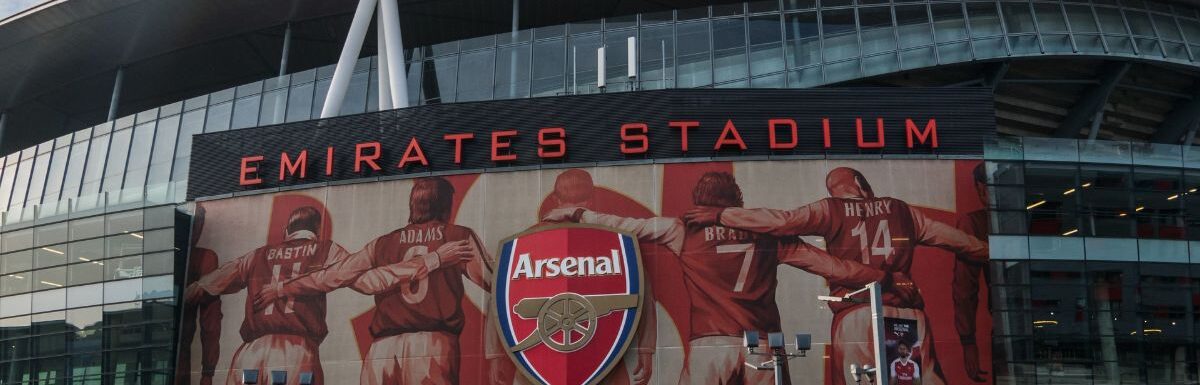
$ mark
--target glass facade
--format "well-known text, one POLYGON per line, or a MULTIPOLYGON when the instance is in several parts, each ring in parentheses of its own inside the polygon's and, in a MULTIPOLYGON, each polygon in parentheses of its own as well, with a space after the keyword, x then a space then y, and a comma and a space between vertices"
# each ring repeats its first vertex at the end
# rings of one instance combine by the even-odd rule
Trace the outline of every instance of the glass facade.
POLYGON ((993 318, 993 363, 998 384, 1059 383, 1082 384, 1194 384, 1200 376, 1200 316, 1194 300, 1200 293, 1200 230, 1197 225, 1200 204, 1197 154, 1186 147, 1143 143, 1027 138, 1002 138, 986 147, 986 162, 992 215, 991 256, 991 306, 993 318))
POLYGON ((175 304, 175 205, 159 205, 134 209, 115 207, 46 224, 0 232, 0 384, 171 384, 177 311, 175 304))

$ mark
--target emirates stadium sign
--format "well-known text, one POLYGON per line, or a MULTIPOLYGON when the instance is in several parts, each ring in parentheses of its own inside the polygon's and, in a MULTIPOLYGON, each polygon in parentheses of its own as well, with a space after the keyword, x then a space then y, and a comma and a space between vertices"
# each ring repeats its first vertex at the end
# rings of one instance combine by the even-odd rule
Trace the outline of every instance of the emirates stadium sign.
POLYGON ((508 100, 478 103, 438 104, 327 119, 198 135, 195 140, 189 184, 189 198, 352 179, 403 177, 425 173, 455 173, 474 170, 696 158, 783 158, 857 155, 980 156, 985 139, 995 135, 992 93, 969 88, 939 89, 875 89, 853 88, 812 90, 668 90, 508 100))
POLYGON ((519 370, 534 383, 550 385, 590 385, 599 383, 616 366, 635 334, 642 310, 643 274, 638 245, 634 237, 602 227, 579 225, 560 225, 536 229, 511 238, 502 244, 495 282, 495 323, 507 351, 519 370))

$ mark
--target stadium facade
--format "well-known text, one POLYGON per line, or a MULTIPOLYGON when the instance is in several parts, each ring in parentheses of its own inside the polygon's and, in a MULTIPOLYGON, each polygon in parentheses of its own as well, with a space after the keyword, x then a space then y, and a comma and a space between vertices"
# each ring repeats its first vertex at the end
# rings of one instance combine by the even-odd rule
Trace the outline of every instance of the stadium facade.
POLYGON ((1200 256, 1200 155, 1191 150, 1200 118, 1200 6, 1186 1, 880 1, 876 0, 686 1, 414 1, 232 2, 119 0, 46 2, 0 22, 0 208, 0 385, 242 383, 241 375, 257 369, 260 384, 283 372, 284 383, 512 383, 707 383, 771 381, 771 373, 744 367, 770 358, 744 354, 742 331, 811 333, 813 349, 788 367, 793 383, 850 384, 849 365, 874 364, 866 307, 818 300, 882 281, 888 359, 909 352, 890 372, 931 383, 1193 384, 1200 380, 1200 271, 1190 255, 1200 256), (513 298, 580 303, 583 297, 594 319, 542 330, 549 305, 530 312, 513 298), (597 228, 618 232, 638 246, 617 244, 610 261, 570 233, 597 228), (541 253, 588 258, 588 270, 537 259, 541 253), (582 281, 627 277, 623 291, 606 292, 582 281), (564 364, 603 346, 603 355, 564 364))

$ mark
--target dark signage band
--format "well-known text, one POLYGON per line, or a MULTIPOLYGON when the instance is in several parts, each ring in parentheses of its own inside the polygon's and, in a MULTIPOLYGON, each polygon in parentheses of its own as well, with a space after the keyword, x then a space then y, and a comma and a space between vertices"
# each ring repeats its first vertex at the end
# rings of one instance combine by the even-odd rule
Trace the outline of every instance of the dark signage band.
POLYGON ((890 154, 981 155, 984 140, 995 135, 992 93, 982 89, 845 88, 796 90, 668 90, 431 105, 328 119, 198 135, 194 140, 188 199, 238 192, 341 180, 444 171, 669 158, 733 158, 750 156, 890 154))

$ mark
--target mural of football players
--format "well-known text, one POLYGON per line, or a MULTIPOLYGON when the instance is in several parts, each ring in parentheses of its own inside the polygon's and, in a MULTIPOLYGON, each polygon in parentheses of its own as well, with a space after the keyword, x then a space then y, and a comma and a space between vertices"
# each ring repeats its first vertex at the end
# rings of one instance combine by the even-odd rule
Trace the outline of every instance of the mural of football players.
MULTIPOLYGON (((636 235, 640 240, 664 245, 680 259, 691 304, 691 329, 688 336, 691 349, 679 384, 735 383, 750 384, 767 384, 773 381, 773 372, 747 369, 745 351, 741 347, 743 331, 781 332, 780 318, 775 296, 777 267, 781 264, 797 267, 840 285, 863 285, 870 282, 893 280, 880 269, 832 256, 794 237, 786 239, 739 230, 719 225, 686 226, 681 219, 658 217, 645 219, 627 218, 599 213, 582 208, 565 208, 551 211, 545 219, 549 221, 568 221, 613 227, 636 235)), ((708 172, 702 176, 693 189, 693 204, 707 207, 742 207, 741 190, 733 176, 726 172, 708 172)))
MULTIPOLYGON (((955 324, 963 349, 964 367, 969 378, 977 382, 986 382, 987 372, 981 369, 979 348, 976 339, 976 316, 979 303, 980 278, 989 280, 988 263, 971 262, 966 258, 956 258, 955 262, 952 294, 956 308, 955 315, 955 324)), ((986 171, 984 163, 980 162, 973 170, 974 185, 981 208, 961 216, 957 219, 956 228, 979 239, 987 239, 989 232, 989 224, 986 171)))
MULTIPOLYGON (((692 226, 709 226, 715 223, 733 228, 782 237, 812 235, 825 237, 830 254, 849 261, 859 261, 872 267, 909 276, 915 246, 922 245, 944 248, 975 263, 984 263, 989 256, 986 243, 946 224, 929 219, 919 210, 898 199, 887 197, 876 197, 869 183, 859 171, 846 167, 830 170, 825 181, 830 197, 792 210, 752 209, 706 205, 688 212, 684 217, 692 226)), ((833 349, 831 356, 833 373, 826 373, 835 385, 850 383, 848 368, 850 364, 870 363, 874 361, 871 343, 862 339, 871 335, 871 314, 868 305, 839 302, 829 304, 834 316, 831 333, 833 349)), ((917 320, 920 339, 911 347, 918 352, 919 361, 932 364, 933 370, 921 376, 934 385, 945 383, 933 358, 932 333, 923 311, 924 303, 919 293, 909 281, 886 288, 883 297, 886 317, 917 320)), ((841 296, 862 286, 841 284, 830 281, 831 296, 841 296)))
MULTIPOLYGON (((201 350, 202 351, 200 385, 211 385, 220 352, 220 339, 222 315, 220 298, 203 292, 197 301, 185 302, 181 322, 179 353, 176 369, 176 384, 191 384, 191 347, 199 325, 201 350)), ((185 285, 194 284, 204 275, 216 270, 218 265, 218 255, 210 249, 193 246, 189 255, 185 285)), ((201 205, 197 205, 192 225, 192 239, 198 239, 202 234, 205 223, 206 209, 201 205)))
POLYGON ((470 228, 449 224, 454 191, 447 179, 435 177, 415 180, 410 194, 408 225, 377 238, 343 261, 324 270, 289 281, 276 291, 265 292, 253 300, 258 307, 280 298, 326 293, 346 285, 361 293, 374 296, 375 311, 369 327, 373 339, 360 375, 360 383, 370 385, 397 384, 458 384, 460 357, 458 342, 465 320, 461 305, 464 297, 463 276, 486 290, 491 286, 481 269, 488 258, 476 235, 470 228))
MULTIPOLYGON (((234 353, 227 382, 230 385, 240 384, 242 369, 257 369, 264 375, 272 368, 286 368, 295 373, 313 373, 314 384, 323 384, 319 352, 319 345, 328 333, 326 318, 326 303, 324 295, 275 297, 260 307, 250 301, 246 301, 245 317, 239 331, 244 343, 234 353)), ((318 238, 323 218, 321 211, 309 205, 292 210, 284 229, 287 238, 281 242, 260 247, 234 260, 227 262, 189 286, 185 292, 186 303, 197 303, 206 295, 216 296, 234 293, 246 289, 248 298, 256 297, 265 290, 271 290, 290 278, 340 262, 349 256, 343 248, 330 240, 318 238)), ((298 384, 298 374, 288 377, 289 384, 298 384)))
MULTIPOLYGON (((570 169, 561 173, 556 177, 553 191, 547 200, 552 206, 543 205, 543 209, 557 210, 581 208, 597 212, 611 214, 615 212, 630 211, 640 207, 640 203, 618 194, 612 194, 620 197, 620 201, 598 199, 599 188, 595 186, 594 181, 590 173, 582 169, 570 169)), ((657 338, 657 318, 656 311, 650 310, 643 313, 639 321, 638 333, 633 351, 636 356, 636 363, 622 362, 629 377, 630 383, 634 385, 648 384, 653 374, 655 345, 657 338)), ((645 308, 655 309, 653 285, 645 285, 644 292, 645 308)), ((532 227, 531 230, 546 225, 545 221, 532 227)))

